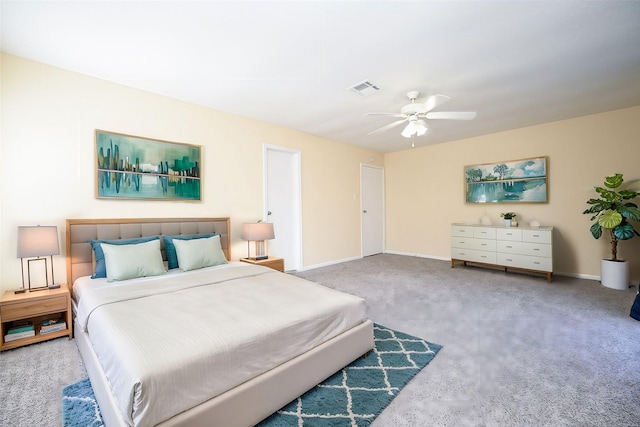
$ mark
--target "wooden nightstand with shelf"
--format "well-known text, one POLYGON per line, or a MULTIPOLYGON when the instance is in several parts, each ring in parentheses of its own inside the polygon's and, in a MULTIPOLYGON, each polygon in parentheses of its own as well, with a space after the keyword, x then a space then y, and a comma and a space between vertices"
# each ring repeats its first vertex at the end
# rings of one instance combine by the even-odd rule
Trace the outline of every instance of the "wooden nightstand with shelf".
POLYGON ((268 267, 281 272, 284 272, 284 260, 281 258, 273 257, 269 257, 266 259, 258 260, 254 260, 246 258, 239 259, 240 261, 252 264, 268 267))
POLYGON ((70 293, 67 285, 63 284, 60 288, 20 293, 16 294, 12 291, 6 291, 0 300, 0 351, 6 350, 55 338, 66 336, 73 339, 72 322, 72 313, 70 293), (27 337, 5 342, 5 336, 9 328, 16 323, 27 320, 32 322, 35 328, 35 336, 27 337), (44 334, 40 333, 42 322, 52 318, 60 318, 66 322, 66 329, 44 334))

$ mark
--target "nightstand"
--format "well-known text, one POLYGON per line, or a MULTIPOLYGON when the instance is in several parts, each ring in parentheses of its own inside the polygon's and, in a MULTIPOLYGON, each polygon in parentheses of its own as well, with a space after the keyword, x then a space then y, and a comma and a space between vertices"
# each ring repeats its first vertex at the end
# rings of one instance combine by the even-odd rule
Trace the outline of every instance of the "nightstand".
POLYGON ((284 272, 284 260, 281 258, 273 257, 269 257, 266 259, 258 260, 254 260, 246 258, 239 259, 240 261, 252 264, 268 267, 281 272, 284 272))
POLYGON ((66 336, 71 340, 73 336, 72 323, 72 313, 70 293, 67 285, 63 284, 57 289, 49 289, 16 294, 12 291, 6 291, 0 300, 0 351, 6 350, 55 338, 66 336), (4 338, 9 328, 16 322, 25 321, 31 321, 35 329, 35 335, 6 342, 4 338), (53 318, 60 318, 66 322, 66 329, 41 334, 40 330, 43 321, 53 318))

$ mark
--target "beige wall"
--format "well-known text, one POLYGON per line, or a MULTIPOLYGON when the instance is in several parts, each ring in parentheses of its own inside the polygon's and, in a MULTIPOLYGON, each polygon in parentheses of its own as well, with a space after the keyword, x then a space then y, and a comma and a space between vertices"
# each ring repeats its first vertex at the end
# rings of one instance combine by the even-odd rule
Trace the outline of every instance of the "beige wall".
MULTIPOLYGON (((626 183, 640 191, 640 106, 631 108, 468 139, 389 154, 385 156, 386 181, 386 243, 387 251, 450 259, 449 231, 451 222, 465 222, 478 223, 483 215, 488 215, 494 224, 500 224, 500 212, 515 211, 521 224, 536 220, 545 225, 554 226, 554 268, 556 272, 584 277, 599 278, 599 260, 609 256, 609 242, 605 237, 595 241, 589 232, 590 216, 581 214, 588 206, 585 201, 596 195, 593 186, 602 186, 605 176, 618 172, 624 174, 626 183), (467 165, 505 161, 538 156, 549 156, 549 204, 465 204, 464 199, 464 184, 463 167, 467 165)), ((618 244, 619 256, 631 261, 631 280, 640 280, 640 237, 618 244)))
MULTIPOLYGON (((0 289, 12 289, 20 286, 20 264, 16 256, 17 225, 58 225, 63 252, 65 218, 213 216, 230 216, 232 223, 232 258, 246 257, 246 244, 239 238, 241 223, 261 218, 263 198, 262 160, 263 144, 272 144, 300 150, 302 164, 303 266, 308 267, 360 256, 359 210, 359 168, 373 156, 382 166, 382 155, 287 129, 251 120, 67 71, 2 53, 1 72, 0 213, 0 289), (94 132, 96 128, 122 133, 203 146, 203 202, 124 201, 99 200, 94 197, 94 132)), ((54 257, 56 278, 65 278, 64 256, 54 257)))

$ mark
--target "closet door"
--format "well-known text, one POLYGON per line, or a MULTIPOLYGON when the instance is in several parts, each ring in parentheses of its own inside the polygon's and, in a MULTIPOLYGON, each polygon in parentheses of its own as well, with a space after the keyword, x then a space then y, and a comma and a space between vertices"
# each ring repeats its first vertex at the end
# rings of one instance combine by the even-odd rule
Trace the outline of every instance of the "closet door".
POLYGON ((379 167, 362 164, 361 167, 361 237, 362 257, 382 253, 384 250, 384 170, 379 167))

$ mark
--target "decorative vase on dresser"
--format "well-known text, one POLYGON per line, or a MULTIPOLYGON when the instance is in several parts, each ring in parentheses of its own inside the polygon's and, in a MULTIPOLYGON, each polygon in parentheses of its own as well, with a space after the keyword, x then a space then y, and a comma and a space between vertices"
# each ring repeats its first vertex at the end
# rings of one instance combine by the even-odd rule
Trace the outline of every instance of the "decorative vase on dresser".
POLYGON ((553 263, 552 251, 553 241, 552 237, 553 227, 522 227, 518 228, 454 223, 451 227, 451 267, 455 268, 455 261, 462 261, 465 266, 468 262, 503 267, 506 273, 508 268, 542 273, 546 274, 548 281, 552 281, 553 263))

